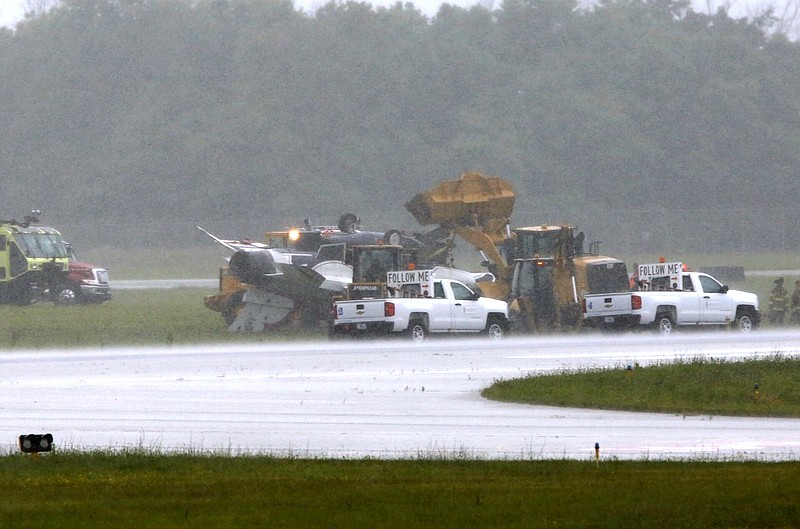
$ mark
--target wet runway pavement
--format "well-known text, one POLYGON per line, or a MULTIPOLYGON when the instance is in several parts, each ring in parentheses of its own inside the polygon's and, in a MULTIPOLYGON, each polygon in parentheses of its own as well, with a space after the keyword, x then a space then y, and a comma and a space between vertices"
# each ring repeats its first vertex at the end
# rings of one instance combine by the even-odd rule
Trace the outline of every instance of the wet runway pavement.
POLYGON ((595 442, 600 444, 602 457, 629 459, 699 458, 783 460, 800 458, 800 419, 767 419, 616 412, 497 403, 482 398, 478 392, 494 380, 569 368, 655 363, 700 355, 732 359, 776 354, 800 355, 800 332, 756 332, 749 334, 720 331, 705 333, 681 333, 666 337, 642 333, 618 335, 590 334, 535 338, 512 338, 496 342, 479 339, 433 339, 418 345, 399 340, 227 346, 0 352, 0 454, 16 450, 16 438, 23 433, 53 433, 57 447, 81 450, 139 448, 167 451, 250 453, 321 457, 462 457, 496 459, 593 458, 595 442))

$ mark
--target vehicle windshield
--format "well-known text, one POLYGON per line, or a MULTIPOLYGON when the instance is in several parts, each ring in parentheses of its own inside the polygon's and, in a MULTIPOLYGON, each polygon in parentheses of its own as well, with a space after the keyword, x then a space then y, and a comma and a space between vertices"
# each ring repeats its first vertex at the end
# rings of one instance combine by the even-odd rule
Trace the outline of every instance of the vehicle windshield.
POLYGON ((526 258, 538 255, 543 257, 555 255, 558 241, 558 232, 533 233, 525 232, 520 232, 518 235, 518 251, 517 256, 526 258))
POLYGON ((48 259, 55 258, 67 258, 67 252, 64 243, 60 236, 56 234, 36 233, 20 233, 15 236, 15 240, 24 254, 30 258, 44 258, 48 259))
POLYGON ((515 295, 519 297, 535 299, 534 298, 543 299, 549 297, 553 297, 551 293, 553 289, 551 262, 539 260, 521 260, 517 262, 512 285, 512 290, 515 295))
POLYGON ((388 249, 373 249, 369 251, 358 252, 354 257, 353 267, 354 277, 364 282, 385 282, 387 272, 399 269, 399 257, 396 251, 388 249))

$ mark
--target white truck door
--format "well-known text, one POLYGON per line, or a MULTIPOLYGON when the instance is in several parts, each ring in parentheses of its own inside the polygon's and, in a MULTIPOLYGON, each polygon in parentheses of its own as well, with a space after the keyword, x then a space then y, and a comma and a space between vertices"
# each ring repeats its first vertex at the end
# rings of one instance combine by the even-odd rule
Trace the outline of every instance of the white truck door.
POLYGON ((452 291, 453 299, 453 329, 461 331, 476 330, 482 330, 485 325, 481 307, 477 301, 474 293, 461 283, 451 282, 449 285, 452 291))
POLYGON ((687 275, 682 275, 682 281, 680 299, 680 303, 678 313, 678 324, 698 324, 701 320, 701 301, 706 301, 702 299, 702 293, 696 292, 691 276, 687 275))
POLYGON ((723 292, 723 287, 717 280, 710 276, 702 274, 698 274, 698 279, 702 289, 700 302, 701 318, 701 323, 724 323, 727 321, 732 321, 734 316, 733 309, 729 296, 723 292))
POLYGON ((454 307, 451 299, 447 296, 442 282, 435 282, 433 286, 434 288, 434 298, 431 304, 432 309, 429 319, 429 331, 449 331, 453 329, 454 323, 454 307))

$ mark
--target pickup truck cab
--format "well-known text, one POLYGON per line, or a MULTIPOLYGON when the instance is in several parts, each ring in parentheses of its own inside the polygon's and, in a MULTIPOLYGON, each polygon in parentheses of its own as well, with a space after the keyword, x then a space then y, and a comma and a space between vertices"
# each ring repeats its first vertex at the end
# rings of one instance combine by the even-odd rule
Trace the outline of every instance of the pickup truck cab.
POLYGON ((733 326, 746 333, 760 324, 759 298, 756 294, 730 289, 708 274, 684 271, 683 264, 678 262, 653 265, 643 265, 638 268, 638 290, 630 292, 591 294, 585 296, 583 304, 584 324, 596 327, 622 327, 653 326, 663 334, 668 334, 677 326, 695 326, 716 325, 733 326))
POLYGON ((504 301, 484 297, 457 279, 435 279, 428 270, 419 270, 411 272, 389 272, 389 289, 393 294, 385 298, 346 300, 334 301, 329 331, 330 336, 386 335, 405 335, 416 341, 422 341, 428 333, 482 333, 494 338, 501 338, 508 329, 508 304, 504 301), (391 286, 393 278, 406 278, 405 282, 391 286))

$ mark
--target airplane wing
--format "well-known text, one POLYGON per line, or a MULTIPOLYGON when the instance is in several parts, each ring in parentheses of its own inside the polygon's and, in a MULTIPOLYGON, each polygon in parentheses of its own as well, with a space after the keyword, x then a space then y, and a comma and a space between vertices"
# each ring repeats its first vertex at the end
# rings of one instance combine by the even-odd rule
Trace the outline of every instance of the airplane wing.
POLYGON ((221 245, 235 252, 241 250, 256 248, 267 248, 267 245, 253 241, 247 240, 228 240, 222 239, 214 235, 202 227, 196 225, 195 228, 202 232, 221 245))

